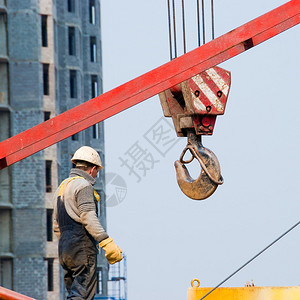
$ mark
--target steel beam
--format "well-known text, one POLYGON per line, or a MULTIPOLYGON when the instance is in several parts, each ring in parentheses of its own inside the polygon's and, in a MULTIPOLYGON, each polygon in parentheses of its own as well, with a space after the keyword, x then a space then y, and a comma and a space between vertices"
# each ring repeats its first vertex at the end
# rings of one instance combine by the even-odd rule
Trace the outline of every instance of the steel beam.
POLYGON ((0 287, 0 299, 5 300, 35 300, 35 299, 18 293, 2 287, 0 287))
POLYGON ((0 143, 0 169, 10 165, 60 141, 101 121, 149 98, 183 81, 239 54, 292 27, 296 25, 300 22, 300 0, 292 0, 281 6, 227 33, 222 36, 163 65, 112 90, 63 113, 51 119, 6 140, 0 143))

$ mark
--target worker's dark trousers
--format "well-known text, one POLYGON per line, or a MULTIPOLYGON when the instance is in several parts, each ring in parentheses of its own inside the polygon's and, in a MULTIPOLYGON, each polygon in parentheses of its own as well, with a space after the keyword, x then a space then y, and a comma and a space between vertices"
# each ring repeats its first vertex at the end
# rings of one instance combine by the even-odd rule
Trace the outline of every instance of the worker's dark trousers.
POLYGON ((78 223, 71 218, 69 216, 66 211, 64 203, 60 200, 60 196, 57 201, 57 208, 58 222, 61 233, 59 241, 59 260, 64 272, 64 280, 68 293, 67 299, 93 299, 96 288, 96 282, 97 250, 94 239, 90 236, 81 223, 78 223))

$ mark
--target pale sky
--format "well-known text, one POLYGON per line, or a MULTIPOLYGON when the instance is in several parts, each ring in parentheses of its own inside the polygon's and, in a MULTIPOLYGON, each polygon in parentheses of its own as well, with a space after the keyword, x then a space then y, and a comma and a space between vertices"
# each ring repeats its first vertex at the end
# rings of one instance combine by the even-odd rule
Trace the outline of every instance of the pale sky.
MULTIPOLYGON (((203 145, 212 150, 218 157, 225 182, 211 197, 203 201, 195 201, 188 198, 181 192, 177 184, 174 163, 179 157, 186 144, 186 138, 175 138, 175 132, 164 120, 158 95, 105 121, 106 172, 118 175, 126 182, 127 194, 121 203, 107 208, 108 232, 127 255, 128 287, 128 299, 133 300, 145 300, 186 299, 186 292, 192 278, 198 278, 203 287, 216 285, 299 220, 300 203, 298 193, 300 159, 299 155, 300 101, 299 85, 300 71, 299 53, 300 45, 300 27, 299 25, 219 65, 231 72, 232 82, 225 114, 217 118, 213 136, 203 138, 203 145), (135 148, 144 149, 144 163, 153 159, 145 176, 140 170, 135 169, 141 180, 125 166, 121 166, 123 160, 129 159, 128 153, 135 148), (170 150, 161 144, 155 148, 150 133, 159 125, 170 132, 168 138, 176 140, 170 150)), ((104 92, 109 90, 169 61, 167 0, 138 1, 102 0, 102 33, 104 92)), ((224 286, 242 286, 252 279, 256 286, 291 286, 300 284, 299 243, 300 228, 297 228, 227 282, 224 286)), ((247 1, 215 1, 215 37, 219 36, 285 3, 279 0, 259 0, 247 1)), ((197 46, 195 1, 186 1, 187 37, 190 51, 197 46)), ((112 186, 107 186, 108 197, 115 192, 112 186)), ((193 170, 194 178, 199 175, 193 170)))

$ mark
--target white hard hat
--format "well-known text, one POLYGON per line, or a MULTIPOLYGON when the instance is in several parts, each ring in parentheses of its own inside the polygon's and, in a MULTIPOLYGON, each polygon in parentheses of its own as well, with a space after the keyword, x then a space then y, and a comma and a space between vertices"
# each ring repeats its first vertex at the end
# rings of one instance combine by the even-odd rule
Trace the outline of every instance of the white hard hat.
POLYGON ((88 146, 82 146, 75 152, 71 160, 72 162, 72 163, 76 164, 76 161, 79 160, 88 162, 97 166, 101 168, 103 168, 102 164, 101 159, 97 151, 92 148, 88 146))

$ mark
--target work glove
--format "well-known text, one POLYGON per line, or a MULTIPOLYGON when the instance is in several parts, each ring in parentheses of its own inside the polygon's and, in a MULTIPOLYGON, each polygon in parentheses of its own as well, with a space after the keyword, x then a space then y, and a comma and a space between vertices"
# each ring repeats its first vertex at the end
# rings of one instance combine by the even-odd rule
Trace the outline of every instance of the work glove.
POLYGON ((99 245, 105 252, 105 256, 107 260, 110 264, 114 264, 122 260, 123 258, 122 254, 122 250, 114 243, 113 239, 109 237, 100 242, 99 245))

